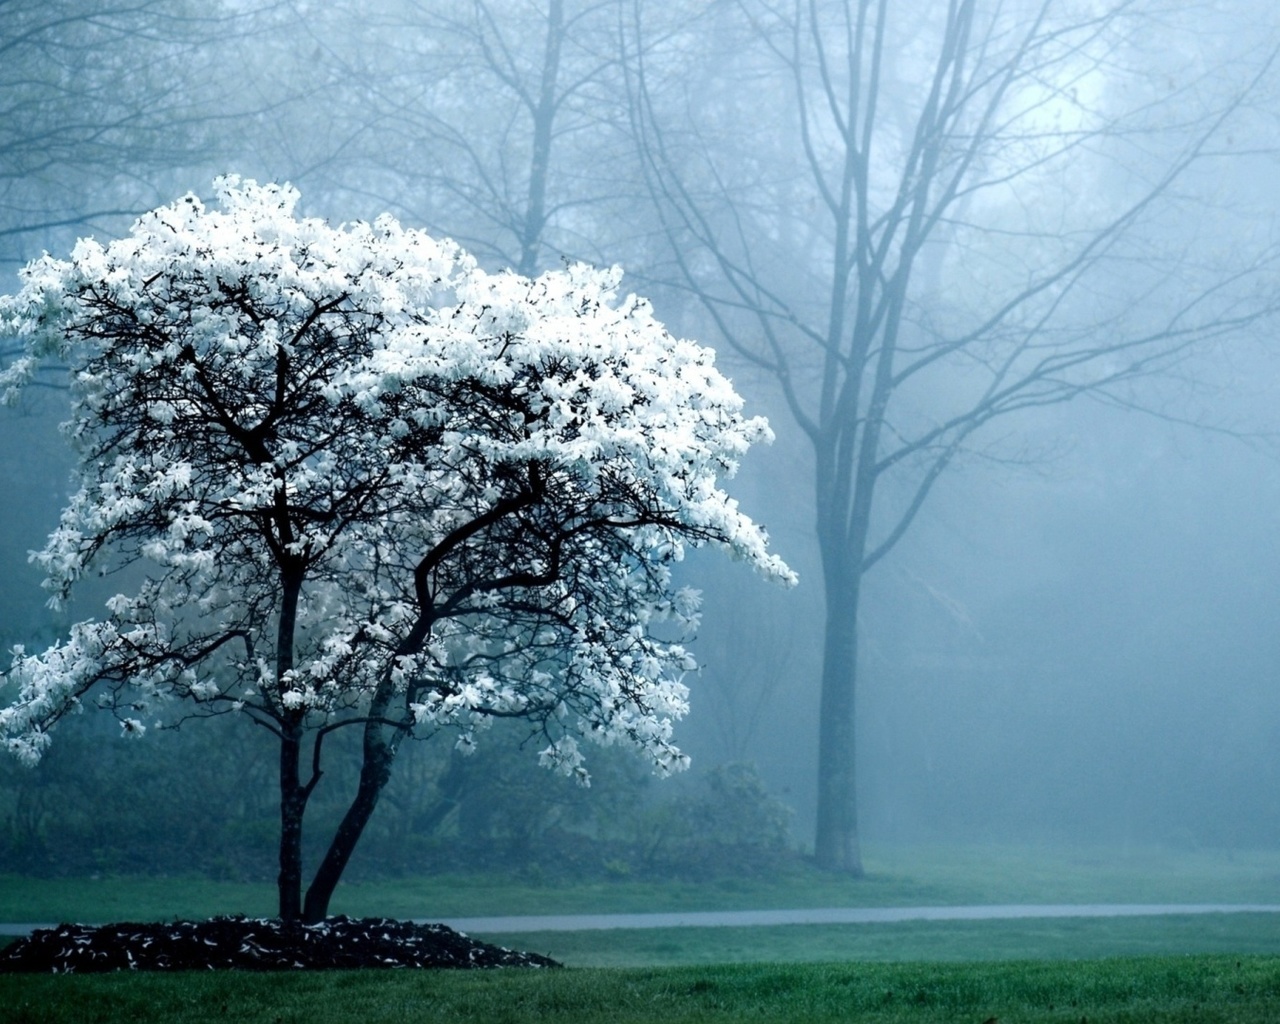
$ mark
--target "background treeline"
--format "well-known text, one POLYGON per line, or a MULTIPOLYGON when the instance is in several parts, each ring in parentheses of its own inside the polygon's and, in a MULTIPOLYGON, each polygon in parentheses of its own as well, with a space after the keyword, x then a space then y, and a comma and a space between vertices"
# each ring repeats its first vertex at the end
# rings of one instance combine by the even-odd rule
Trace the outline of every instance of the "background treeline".
MULTIPOLYGON (((593 760, 594 786, 582 791, 535 767, 536 754, 491 744, 457 767, 448 738, 408 750, 351 869, 353 876, 523 862, 547 871, 699 873, 718 864, 765 865, 785 847, 787 803, 799 844, 812 837, 824 605, 815 530, 814 455, 772 373, 725 342, 827 320, 833 229, 807 160, 828 169, 843 140, 829 125, 805 141, 795 83, 814 82, 815 63, 786 67, 803 42, 783 31, 793 5, 740 0, 683 3, 652 0, 0 0, 0 291, 42 250, 65 254, 78 235, 118 236, 136 215, 228 172, 297 184, 305 212, 341 221, 392 212, 408 224, 458 239, 488 267, 540 271, 571 257, 618 264, 674 331, 715 345, 752 411, 768 414, 779 440, 751 456, 732 489, 802 579, 786 594, 694 557, 683 570, 707 594, 690 715, 678 735, 695 762, 691 777, 658 783, 606 752, 593 760), (691 279, 722 302, 700 302, 691 279)), ((861 584, 856 743, 863 830, 875 840, 1030 839, 1223 847, 1280 843, 1280 550, 1273 326, 1257 324, 1248 344, 1189 350, 1148 393, 1139 388, 1024 412, 990 441, 957 451, 898 547, 861 584)), ((968 192, 929 243, 905 298, 907 343, 927 346, 983 314, 985 300, 1087 234, 1088 225, 1150 186, 1256 76, 1257 83, 1195 165, 1092 270, 1094 290, 1046 289, 1061 334, 1104 322, 1144 322, 1152 297, 1189 294, 1229 266, 1242 274, 1220 293, 1250 312, 1280 295, 1273 266, 1278 125, 1273 60, 1280 8, 1250 0, 1213 4, 1050 4, 1063 17, 1120 9, 1090 40, 1110 46, 1102 77, 1065 61, 1020 95, 1035 132, 1001 120, 985 168, 998 180, 1003 161, 1055 155, 1014 192, 968 192), (1133 114, 1108 131, 1073 132, 1113 109, 1133 114)), ((201 722, 125 744, 114 723, 85 716, 60 733, 36 773, 0 761, 0 866, 33 871, 202 871, 234 878, 273 875, 274 767, 247 732, 201 722)), ((41 547, 69 491, 58 372, 51 366, 18 408, 0 410, 0 647, 46 645, 106 596, 92 586, 60 618, 48 612, 27 550, 41 547)), ((875 173, 910 133, 934 16, 972 4, 818 2, 795 6, 829 19, 883 6, 906 24, 882 68, 875 173)), ((959 373, 913 392, 903 429, 943 420, 959 373)), ((813 382, 822 362, 790 335, 797 378, 813 382)), ((912 505, 910 480, 889 487, 890 512, 912 505)), ((1022 1, 996 6, 1016 20, 1042 7, 1022 1)), ((814 90, 805 109, 815 119, 833 103, 814 90)), ((974 372, 991 364, 987 350, 971 352, 974 372)), ((320 787, 317 810, 342 803, 320 787)), ((0 337, 0 364, 17 349, 0 337)), ((1013 36, 987 37, 993 53, 1013 36)))
MULTIPOLYGON (((669 784, 658 784, 629 752, 610 752, 599 758, 590 788, 531 766, 528 752, 496 741, 465 757, 439 742, 410 744, 348 872, 353 879, 477 871, 516 873, 530 880, 655 878, 697 881, 721 876, 772 871, 795 856, 789 809, 768 793, 751 764, 721 765, 669 784)), ((114 723, 89 716, 72 723, 38 771, 0 764, 0 862, 5 870, 39 876, 143 875, 190 876, 239 881, 272 881, 279 826, 271 745, 238 722, 215 721, 150 736, 145 743, 118 743, 114 723)), ((308 855, 317 856, 350 799, 333 783, 318 788, 308 855)), ((352 779, 358 774, 358 751, 338 741, 329 753, 332 780, 352 779)))

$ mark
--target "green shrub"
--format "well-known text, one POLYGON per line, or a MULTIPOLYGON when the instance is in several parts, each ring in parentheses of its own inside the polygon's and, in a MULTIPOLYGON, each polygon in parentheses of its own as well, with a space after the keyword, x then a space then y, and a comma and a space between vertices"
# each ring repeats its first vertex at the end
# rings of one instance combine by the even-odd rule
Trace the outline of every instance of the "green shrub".
MULTIPOLYGON (((347 873, 354 880, 474 870, 521 874, 528 879, 664 878, 693 880, 770 870, 790 853, 789 810, 768 793, 752 765, 732 764, 658 783, 635 758, 620 750, 594 751, 590 788, 534 766, 529 750, 512 750, 500 736, 465 758, 441 741, 407 745, 347 873)), ((45 758, 34 770, 0 760, 0 860, 12 871, 33 875, 89 876, 94 874, 201 875, 222 881, 269 881, 274 875, 278 824, 273 760, 264 754, 264 740, 238 722, 214 721, 174 733, 153 731, 143 741, 123 741, 105 716, 88 716, 65 725, 45 758), (110 780, 87 787, 85 779, 110 780)), ((355 773, 338 768, 325 776, 312 797, 309 837, 324 836, 336 825, 350 795, 330 779, 352 778, 355 773)), ((334 762, 357 757, 355 733, 330 737, 325 754, 334 762)))

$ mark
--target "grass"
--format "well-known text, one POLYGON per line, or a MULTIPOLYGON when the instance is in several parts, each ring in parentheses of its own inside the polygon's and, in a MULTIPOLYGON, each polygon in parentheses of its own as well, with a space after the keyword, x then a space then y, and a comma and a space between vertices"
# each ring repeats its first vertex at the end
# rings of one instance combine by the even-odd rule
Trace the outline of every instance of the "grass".
POLYGON ((819 925, 742 928, 698 928, 529 933, 482 936, 501 945, 542 953, 573 967, 625 967, 767 962, 782 963, 841 961, 876 962, 953 962, 1025 959, 1090 959, 1119 956, 1205 954, 1280 954, 1280 918, 1270 914, 1221 915, 1099 919, 1038 919, 1006 921, 911 922, 863 925, 819 925))
MULTIPOLYGON (((144 1020, 161 1024, 232 1020, 268 1024, 396 1021, 541 1022, 825 1022, 1024 1024, 1179 1022, 1249 1024, 1280 1020, 1280 918, 1264 913, 1150 918, 924 922, 864 925, 630 930, 485 936, 505 944, 549 953, 573 967, 567 971, 222 973, 85 976, 0 976, 0 1023, 144 1020)), ((344 885, 333 911, 363 916, 442 917, 510 914, 933 904, 1095 902, 1275 902, 1280 896, 1280 852, 1225 856, 1158 851, 1106 852, 975 848, 878 850, 868 857, 869 877, 855 883, 802 868, 771 880, 728 880, 702 886, 625 881, 569 885, 459 876, 344 885)), ((36 880, 0 876, 0 920, 157 920, 236 912, 269 916, 275 903, 272 887, 171 879, 36 880)))
POLYGON ((1018 1024, 1131 1024, 1135 1022, 1269 1024, 1280 1018, 1280 958, 1221 957, 1114 959, 1085 962, 1018 962, 953 964, 772 964, 642 969, 586 969, 551 972, 370 972, 68 976, 0 976, 0 1020, 17 1024, 47 1024, 145 1020, 153 1024, 196 1024, 207 1021, 285 1024, 444 1022, 618 1024, 750 1021, 766 1024, 835 1022, 1018 1024))
MULTIPOLYGON (((761 963, 851 962, 954 962, 1026 959, 1091 959, 1120 956, 1215 954, 1263 954, 1280 956, 1280 919, 1266 914, 1220 915, 1101 919, 1051 919, 1007 921, 908 922, 890 924, 654 929, 476 935, 504 946, 546 954, 571 967, 602 968, 761 963)), ((0 949, 17 938, 0 935, 0 949)))
MULTIPOLYGON (((356 916, 439 917, 558 913, 599 913, 674 910, 759 909, 828 906, 894 906, 998 903, 1167 902, 1274 902, 1280 899, 1280 851, 1225 854, 1139 850, 1127 852, 996 847, 872 848, 867 857, 868 877, 855 881, 801 867, 771 879, 728 879, 706 884, 627 881, 541 884, 516 878, 446 876, 364 883, 344 883, 335 894, 332 911, 356 916)), ((237 912, 260 917, 274 913, 275 895, 272 886, 176 879, 121 878, 41 880, 0 875, 0 921, 58 921, 165 920, 237 912)))

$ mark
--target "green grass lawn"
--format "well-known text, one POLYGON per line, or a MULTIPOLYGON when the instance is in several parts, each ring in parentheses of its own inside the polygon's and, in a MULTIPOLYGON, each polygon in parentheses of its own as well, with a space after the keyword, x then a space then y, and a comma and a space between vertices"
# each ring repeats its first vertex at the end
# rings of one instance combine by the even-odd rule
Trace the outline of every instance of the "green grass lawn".
POLYGON ((1280 916, 1268 914, 1099 919, 1038 919, 1003 921, 909 922, 861 925, 797 925, 745 928, 697 928, 494 934, 478 936, 501 945, 545 954, 574 967, 624 967, 767 962, 784 963, 839 961, 880 962, 952 962, 1027 959, 1091 959, 1120 956, 1202 954, 1280 954, 1280 916))
MULTIPOLYGON (((606 931, 483 936, 511 946, 545 952, 571 966, 566 971, 215 973, 85 976, 0 976, 0 1022, 239 1021, 269 1024, 396 1021, 541 1022, 789 1022, 864 1021, 880 1024, 1026 1022, 1186 1022, 1280 1022, 1280 917, 1244 914, 1100 920, 1076 919, 606 931)), ((974 847, 963 849, 872 850, 868 878, 852 882, 801 867, 770 880, 733 879, 702 886, 632 882, 557 884, 463 876, 343 885, 332 909, 357 916, 440 917, 533 913, 992 903, 1169 902, 1280 902, 1280 852, 1227 856, 1149 851, 1123 853, 974 847)), ((225 913, 272 914, 272 887, 171 879, 37 880, 0 876, 0 920, 158 920, 225 913)))
MULTIPOLYGON (((895 906, 999 903, 1168 902, 1280 902, 1280 851, 1225 854, 1139 850, 1126 852, 1028 847, 872 847, 867 856, 868 877, 855 881, 800 866, 771 879, 727 879, 705 884, 624 881, 538 884, 525 880, 483 876, 434 876, 392 881, 341 884, 335 895, 332 912, 354 915, 422 918, 521 914, 789 908, 827 906, 895 906)), ((275 896, 272 886, 176 879, 122 878, 45 880, 0 875, 0 921, 111 921, 205 917, 221 913, 274 914, 275 896)))
MULTIPOLYGON (((1280 853, 1236 854, 1232 857, 1147 850, 1124 854, 1089 851, 971 847, 945 850, 926 848, 872 850, 868 878, 855 882, 801 867, 774 879, 729 879, 704 885, 630 882, 547 884, 485 876, 443 876, 340 886, 333 908, 336 914, 419 918, 548 913, 940 904, 1092 902, 1280 902, 1280 853)), ((1138 955, 1227 953, 1280 954, 1280 916, 1247 914, 1106 920, 1062 919, 973 922, 908 922, 891 924, 630 930, 480 936, 507 946, 546 953, 571 966, 634 967, 763 962, 788 963, 849 960, 947 962, 1004 959, 1051 959, 1138 955)), ((124 878, 44 880, 0 876, 0 921, 97 921, 191 919, 232 912, 269 917, 275 908, 272 887, 193 880, 124 878)))
POLYGON ((26 1024, 144 1021, 155 1024, 238 1021, 247 1024, 306 1024, 440 1022, 618 1024, 751 1021, 760 1024, 846 1022, 885 1024, 1038 1024, 1133 1024, 1137 1022, 1271 1024, 1280 1019, 1280 958, 1222 956, 964 964, 865 964, 861 963, 725 965, 651 969, 584 969, 542 972, 522 970, 483 972, 419 971, 380 972, 214 973, 84 976, 0 976, 0 1021, 26 1024))

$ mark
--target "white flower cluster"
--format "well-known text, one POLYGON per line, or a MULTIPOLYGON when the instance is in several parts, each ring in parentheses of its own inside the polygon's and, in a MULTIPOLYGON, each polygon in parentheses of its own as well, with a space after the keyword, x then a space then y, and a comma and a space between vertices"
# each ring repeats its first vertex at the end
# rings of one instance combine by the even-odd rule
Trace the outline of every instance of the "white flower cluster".
POLYGON ((402 227, 390 218, 339 227, 295 216, 294 189, 225 178, 214 210, 190 196, 142 217, 127 237, 105 246, 85 239, 65 262, 46 257, 26 267, 22 292, 0 301, 3 328, 25 339, 28 352, 0 376, 0 390, 21 388, 40 359, 61 358, 72 371, 74 406, 67 430, 80 454, 80 485, 38 559, 56 602, 89 570, 128 566, 141 585, 108 601, 106 620, 76 625, 68 641, 36 656, 17 650, 7 683, 17 696, 0 714, 0 738, 26 762, 40 757, 51 725, 95 689, 129 735, 142 735, 141 713, 176 699, 209 711, 229 709, 306 727, 368 715, 427 731, 457 726, 463 747, 494 717, 524 717, 549 739, 541 763, 586 779, 578 737, 637 745, 663 773, 684 766, 671 726, 687 709, 688 652, 651 632, 659 620, 696 621, 697 594, 673 588, 669 567, 690 544, 713 543, 780 581, 793 579, 760 530, 718 486, 751 444, 770 438, 764 420, 743 418, 740 399, 704 347, 670 336, 643 300, 616 295, 620 272, 576 265, 532 279, 484 272, 457 246, 402 227))

